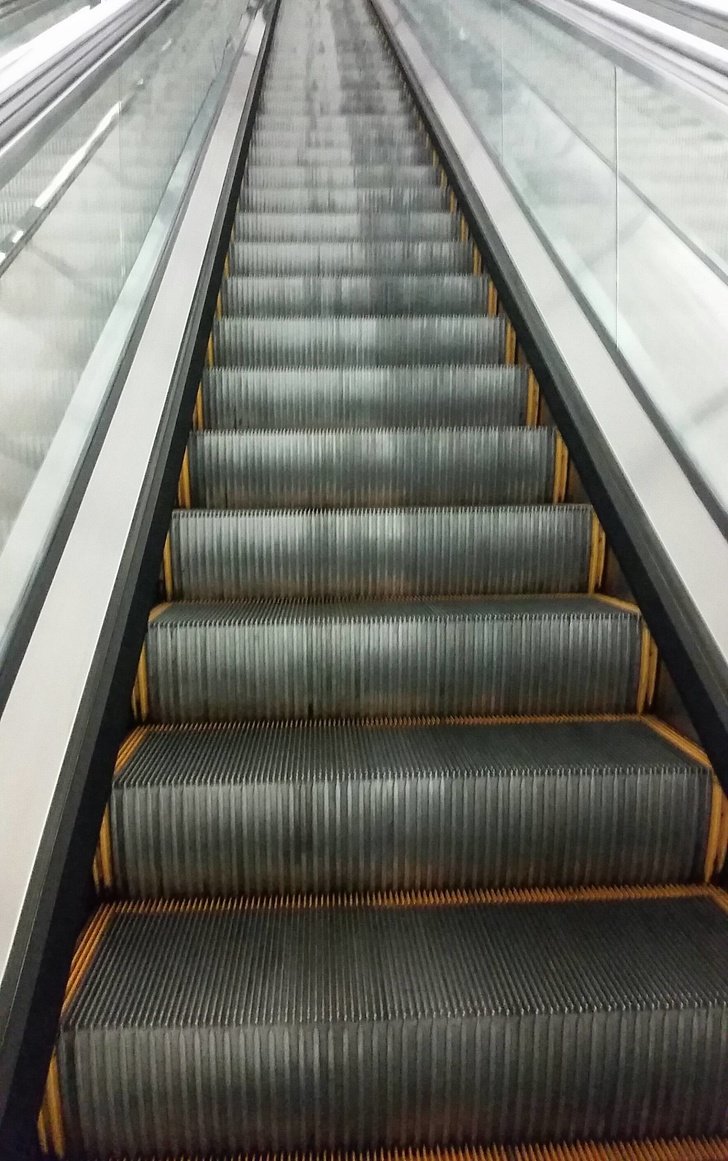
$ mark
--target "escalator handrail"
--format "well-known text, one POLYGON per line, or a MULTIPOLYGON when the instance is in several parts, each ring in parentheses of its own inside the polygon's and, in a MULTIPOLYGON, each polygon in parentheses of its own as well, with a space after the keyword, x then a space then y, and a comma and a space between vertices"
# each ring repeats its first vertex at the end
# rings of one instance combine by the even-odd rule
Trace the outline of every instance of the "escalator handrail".
POLYGON ((9 54, 9 58, 0 58, 0 186, 9 180, 27 161, 60 123, 66 120, 131 49, 177 6, 180 0, 108 0, 108 2, 73 14, 23 47, 22 52, 9 54))

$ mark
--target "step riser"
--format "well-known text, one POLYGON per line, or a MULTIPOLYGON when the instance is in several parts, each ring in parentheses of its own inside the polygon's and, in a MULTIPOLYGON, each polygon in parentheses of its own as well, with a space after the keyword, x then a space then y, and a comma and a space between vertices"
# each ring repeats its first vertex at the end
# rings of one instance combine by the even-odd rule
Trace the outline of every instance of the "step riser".
POLYGON ((247 371, 233 368, 213 368, 204 374, 202 389, 202 410, 207 429, 275 429, 498 426, 517 426, 526 422, 526 371, 517 367, 482 366, 459 368, 400 367, 345 369, 247 371))
POLYGON ((362 318, 340 319, 298 318, 222 319, 215 322, 213 335, 215 364, 221 366, 278 367, 350 367, 392 365, 476 364, 501 362, 504 354, 505 326, 499 318, 438 317, 431 319, 374 319, 362 318))
POLYGON ((391 430, 324 432, 193 432, 188 448, 193 508, 312 508, 545 503, 551 498, 554 484, 554 436, 547 428, 483 429, 391 430))
POLYGON ((237 214, 235 237, 238 242, 275 242, 289 241, 299 243, 323 241, 361 243, 370 239, 398 242, 408 240, 458 241, 460 226, 457 217, 446 212, 415 213, 339 214, 287 213, 237 214))
POLYGON ((171 550, 175 600, 230 600, 261 597, 384 598, 418 596, 577 592, 586 589, 592 521, 588 509, 543 508, 484 511, 418 511, 307 513, 176 513, 171 526, 171 550))
POLYGON ((426 605, 416 618, 319 620, 316 616, 268 620, 254 610, 254 622, 234 624, 214 618, 192 624, 159 616, 152 622, 147 639, 151 720, 162 722, 370 717, 609 713, 632 712, 636 705, 641 638, 638 618, 626 615, 529 617, 517 614, 487 619, 427 614, 426 605))
POLYGON ((449 314, 484 314, 487 308, 488 294, 488 279, 469 276, 362 278, 295 279, 291 278, 245 279, 238 276, 227 279, 222 285, 222 309, 225 316, 353 316, 370 315, 374 316, 439 315, 446 309, 449 314))

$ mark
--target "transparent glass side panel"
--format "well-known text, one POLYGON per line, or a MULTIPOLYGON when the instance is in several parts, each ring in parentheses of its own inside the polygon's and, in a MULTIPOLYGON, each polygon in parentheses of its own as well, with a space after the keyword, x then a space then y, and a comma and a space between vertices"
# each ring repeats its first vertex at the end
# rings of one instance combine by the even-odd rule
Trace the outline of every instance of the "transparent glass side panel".
POLYGON ((620 69, 617 84, 618 107, 619 236, 618 243, 618 346, 652 400, 724 508, 728 509, 728 270, 725 259, 728 212, 728 133, 697 110, 620 69))
MULTIPOLYGON (((246 15, 246 0, 184 0, 0 190, 0 416, 0 589, 18 571, 14 563, 23 543, 37 534, 39 546, 51 527, 28 526, 40 493, 40 470, 51 447, 55 458, 60 444, 81 448, 93 429, 93 417, 80 406, 78 389, 92 354, 97 363, 105 330, 205 100, 231 50, 230 36, 246 15)), ((10 616, 4 591, 0 596, 0 646, 10 616)), ((59 484, 56 497, 56 519, 65 495, 59 484)), ((174 192, 177 199, 184 195, 184 183, 174 192)), ((42 485, 48 495, 47 470, 42 485)))
POLYGON ((616 328, 616 302, 615 67, 528 8, 511 4, 503 9, 503 137, 502 162, 528 210, 590 302, 611 335, 616 328))

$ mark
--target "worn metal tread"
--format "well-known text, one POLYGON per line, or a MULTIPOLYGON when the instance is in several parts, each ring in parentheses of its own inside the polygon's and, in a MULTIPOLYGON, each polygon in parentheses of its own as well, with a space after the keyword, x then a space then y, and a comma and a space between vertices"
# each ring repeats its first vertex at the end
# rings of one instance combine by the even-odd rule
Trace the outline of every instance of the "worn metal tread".
POLYGON ((626 898, 600 902, 440 906, 244 906, 112 909, 102 916, 94 954, 62 1016, 58 1055, 61 1094, 70 1146, 95 1157, 143 1152, 153 1140, 158 1151, 198 1152, 243 1149, 370 1149, 399 1143, 541 1141, 728 1132, 728 976, 728 914, 708 893, 680 898, 626 898))
POLYGON ((126 742, 128 754, 115 777, 110 804, 110 889, 125 896, 150 897, 486 887, 676 882, 704 877, 712 801, 712 773, 638 718, 594 721, 380 725, 351 722, 316 724, 259 724, 201 729, 145 728, 126 742))
POLYGON ((518 426, 526 423, 527 375, 525 368, 512 366, 444 366, 329 368, 250 369, 213 367, 205 371, 202 384, 202 408, 204 425, 211 429, 282 429, 356 427, 518 426))
POLYGON ((484 314, 487 309, 489 278, 471 275, 394 275, 377 276, 259 277, 231 276, 223 282, 221 290, 222 313, 226 316, 282 315, 287 316, 323 314, 337 316, 354 315, 395 316, 448 314, 484 314))
POLYGON ((243 431, 199 431, 191 433, 188 446, 192 506, 213 508, 312 508, 546 503, 553 495, 555 464, 555 433, 546 427, 467 427, 459 428, 422 428, 243 431))
POLYGON ((215 363, 222 366, 290 367, 299 365, 308 367, 382 365, 431 365, 439 363, 466 365, 501 362, 504 356, 506 328, 503 318, 459 315, 440 315, 426 318, 404 316, 374 318, 366 316, 292 317, 218 318, 213 323, 213 346, 215 363))
POLYGON ((369 717, 616 713, 639 711, 645 661, 642 621, 637 611, 590 597, 533 597, 315 602, 272 600, 208 603, 180 602, 162 606, 152 614, 147 632, 143 681, 151 720, 161 722, 369 717))
POLYGON ((244 599, 264 597, 380 598, 518 593, 564 593, 586 591, 593 538, 591 509, 585 505, 542 505, 526 507, 471 508, 399 508, 247 511, 177 510, 173 515, 169 536, 173 599, 199 600, 244 599))

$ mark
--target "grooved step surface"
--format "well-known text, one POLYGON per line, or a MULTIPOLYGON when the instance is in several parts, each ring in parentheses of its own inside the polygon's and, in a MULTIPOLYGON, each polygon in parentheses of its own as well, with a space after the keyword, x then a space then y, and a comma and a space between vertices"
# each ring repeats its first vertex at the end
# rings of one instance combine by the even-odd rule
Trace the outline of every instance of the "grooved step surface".
POLYGON ((526 374, 523 368, 496 366, 463 367, 446 365, 438 367, 379 367, 296 369, 213 368, 206 371, 203 380, 203 413, 208 429, 392 428, 490 426, 512 426, 526 423, 526 374))
POLYGON ((215 321, 213 335, 215 363, 222 366, 285 367, 304 365, 308 367, 382 365, 412 366, 420 364, 449 363, 469 365, 500 361, 504 355, 505 325, 500 318, 438 315, 432 318, 307 317, 303 318, 258 317, 249 319, 224 317, 215 321))
POLYGON ((224 281, 222 289, 222 308, 226 315, 355 315, 437 315, 446 309, 449 314, 485 314, 489 280, 468 275, 412 276, 391 275, 376 277, 246 277, 234 276, 224 281))
POLYGON ((523 598, 430 601, 305 603, 292 601, 235 602, 216 604, 179 603, 161 608, 151 621, 146 642, 152 719, 165 722, 358 716, 607 713, 631 712, 636 704, 641 638, 640 616, 587 597, 523 598))
POLYGON ((591 510, 586 506, 537 506, 525 508, 443 508, 310 511, 177 511, 171 524, 171 556, 175 600, 214 600, 272 596, 372 598, 414 596, 579 592, 586 589, 591 538, 591 510))
POLYGON ((711 899, 687 898, 563 904, 394 908, 350 907, 113 914, 94 960, 63 1019, 59 1048, 61 1083, 72 1145, 105 1157, 155 1141, 158 1151, 372 1147, 412 1139, 421 1142, 535 1140, 728 1132, 728 917, 711 899))
POLYGON ((308 187, 302 185, 276 188, 263 186, 243 186, 239 206, 240 212, 301 212, 305 210, 323 213, 360 213, 430 211, 445 208, 445 193, 437 187, 414 187, 396 188, 384 187, 364 188, 330 187, 326 186, 308 187))
POLYGON ((523 724, 370 726, 354 723, 147 731, 114 782, 110 818, 115 886, 123 894, 143 897, 350 891, 623 883, 675 882, 702 877, 711 802, 711 771, 691 760, 642 722, 628 721, 523 724))
POLYGON ((214 508, 387 506, 508 504, 546 501, 552 495, 554 476, 554 432, 545 428, 468 428, 456 429, 371 429, 322 431, 196 432, 190 437, 189 458, 193 506, 214 508))
POLYGON ((232 273, 255 275, 270 275, 299 274, 307 276, 361 274, 385 275, 397 271, 401 273, 446 274, 472 272, 472 244, 454 241, 387 241, 365 240, 360 242, 234 242, 230 251, 232 273))
POLYGON ((375 165, 344 165, 315 167, 292 164, 272 166, 251 166, 246 171, 242 189, 279 188, 290 187, 308 189, 330 188, 375 189, 392 187, 417 188, 433 183, 434 170, 431 164, 399 166, 395 164, 380 163, 375 165))
POLYGON ((369 239, 403 241, 407 239, 445 241, 459 239, 459 221, 449 212, 367 213, 249 213, 237 215, 235 236, 240 242, 283 241, 344 241, 357 242, 369 239))

